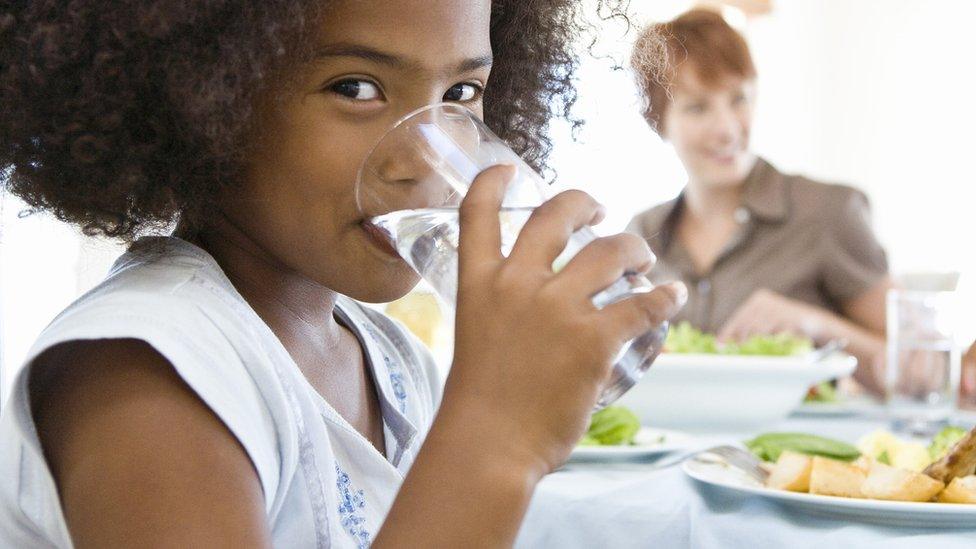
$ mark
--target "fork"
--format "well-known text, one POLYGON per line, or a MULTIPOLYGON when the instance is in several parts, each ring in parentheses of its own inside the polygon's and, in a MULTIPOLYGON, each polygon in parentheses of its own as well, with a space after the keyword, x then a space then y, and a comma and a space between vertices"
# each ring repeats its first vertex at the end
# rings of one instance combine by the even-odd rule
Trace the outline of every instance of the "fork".
POLYGON ((721 445, 706 450, 702 453, 709 453, 719 457, 726 463, 744 472, 759 482, 764 484, 769 476, 769 472, 762 467, 759 459, 751 453, 745 450, 729 445, 721 445))
POLYGON ((813 363, 819 362, 838 351, 845 349, 849 342, 845 339, 832 339, 822 346, 807 353, 806 358, 808 362, 813 363))

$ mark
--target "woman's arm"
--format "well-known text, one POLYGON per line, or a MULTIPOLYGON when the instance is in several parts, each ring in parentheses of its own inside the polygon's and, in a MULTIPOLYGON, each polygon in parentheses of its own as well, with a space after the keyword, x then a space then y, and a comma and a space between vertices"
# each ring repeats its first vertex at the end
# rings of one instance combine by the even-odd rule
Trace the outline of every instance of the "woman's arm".
POLYGON ((886 276, 860 295, 841 304, 845 316, 858 325, 873 333, 882 335, 886 334, 886 301, 888 291, 895 286, 890 276, 886 276))
POLYGON ((143 341, 131 340, 78 341, 51 348, 34 362, 31 380, 31 404, 44 453, 57 485, 62 507, 75 548, 129 547, 272 547, 265 516, 263 491, 253 464, 235 437, 183 381, 164 358, 143 341))
POLYGON ((859 362, 858 369, 855 373, 855 379, 873 393, 879 395, 884 393, 884 376, 886 356, 886 298, 888 291, 894 287, 892 279, 886 276, 865 293, 841 305, 846 318, 841 318, 831 314, 837 321, 832 322, 828 320, 826 330, 832 337, 843 338, 848 341, 847 351, 857 357, 859 362))
POLYGON ((840 304, 841 316, 824 311, 821 328, 826 339, 846 339, 848 351, 859 359, 855 378, 876 396, 884 393, 884 376, 886 321, 886 294, 893 284, 888 272, 887 256, 872 228, 870 207, 867 196, 859 191, 849 189, 838 194, 842 201, 825 211, 828 231, 822 240, 823 280, 824 291, 835 302, 840 304))
POLYGON ((961 382, 962 406, 967 409, 971 409, 976 408, 976 341, 974 341, 970 347, 964 353, 961 360, 961 382))

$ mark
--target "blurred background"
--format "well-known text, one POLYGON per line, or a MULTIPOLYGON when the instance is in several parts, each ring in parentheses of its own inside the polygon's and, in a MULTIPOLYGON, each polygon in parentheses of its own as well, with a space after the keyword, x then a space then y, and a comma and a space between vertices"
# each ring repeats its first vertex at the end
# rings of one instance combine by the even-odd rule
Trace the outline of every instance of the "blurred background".
MULTIPOLYGON (((727 21, 747 36, 759 73, 758 105, 753 130, 753 150, 786 172, 859 187, 871 198, 876 231, 887 250, 895 276, 959 272, 958 300, 970 314, 959 319, 961 344, 976 338, 976 257, 971 239, 976 233, 976 178, 972 166, 976 151, 976 77, 972 75, 970 54, 976 51, 976 2, 953 0, 732 0, 706 3, 720 8, 727 21)), ((585 189, 608 207, 609 216, 600 228, 605 233, 621 231, 634 214, 677 195, 687 178, 674 152, 644 124, 632 78, 624 69, 635 32, 627 33, 622 21, 601 22, 601 39, 590 55, 583 53, 575 115, 587 122, 574 139, 567 124, 557 123, 552 127, 554 150, 551 162, 560 186, 585 189)), ((7 194, 0 197, 0 394, 5 395, 12 377, 36 336, 62 308, 101 279, 121 248, 111 243, 92 240, 42 214, 23 216, 25 205, 7 194)), ((433 345, 443 363, 449 355, 449 315, 432 312, 407 321, 433 345)), ((701 2, 685 0, 632 0, 635 24, 669 19, 701 2)), ((419 308, 399 306, 399 317, 419 308)), ((417 302, 430 304, 422 295, 417 302)))

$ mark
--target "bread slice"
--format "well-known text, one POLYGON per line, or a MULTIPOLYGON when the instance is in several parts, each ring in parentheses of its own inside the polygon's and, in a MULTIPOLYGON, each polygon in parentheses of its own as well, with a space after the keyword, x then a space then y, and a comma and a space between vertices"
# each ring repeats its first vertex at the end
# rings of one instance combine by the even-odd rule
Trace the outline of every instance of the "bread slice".
POLYGON ((792 451, 783 451, 772 470, 770 475, 766 482, 768 487, 799 492, 805 492, 809 491, 812 462, 812 457, 792 451))
POLYGON ((924 474, 890 466, 876 461, 871 466, 870 471, 861 487, 861 492, 866 498, 885 500, 922 502, 929 501, 945 487, 943 483, 924 474))
POLYGON ((810 478, 809 492, 813 494, 828 495, 855 498, 862 498, 861 487, 866 477, 864 471, 853 464, 814 455, 812 459, 810 478))
POLYGON ((937 501, 947 503, 976 504, 976 475, 971 475, 964 477, 955 477, 949 484, 938 496, 937 501))

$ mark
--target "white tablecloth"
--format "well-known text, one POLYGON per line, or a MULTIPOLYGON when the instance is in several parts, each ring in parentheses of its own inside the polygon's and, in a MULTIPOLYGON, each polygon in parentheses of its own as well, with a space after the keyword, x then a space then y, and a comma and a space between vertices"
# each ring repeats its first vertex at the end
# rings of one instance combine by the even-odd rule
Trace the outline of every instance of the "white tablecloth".
MULTIPOLYGON (((759 497, 744 497, 733 492, 702 485, 686 477, 678 465, 652 471, 653 463, 580 464, 552 474, 541 482, 534 496, 517 541, 517 547, 590 548, 606 547, 737 548, 756 549, 770 547, 832 549, 851 547, 946 549, 958 547, 976 548, 976 522, 950 530, 919 527, 892 527, 810 516, 759 497)), ((887 427, 880 417, 861 416, 841 418, 792 417, 768 430, 806 432, 852 441, 875 429, 887 427)), ((709 436, 701 441, 703 446, 749 438, 741 435, 709 436)))

